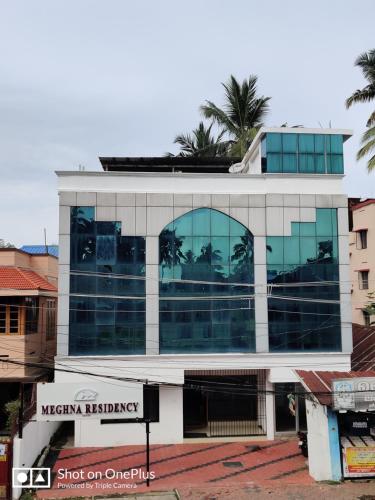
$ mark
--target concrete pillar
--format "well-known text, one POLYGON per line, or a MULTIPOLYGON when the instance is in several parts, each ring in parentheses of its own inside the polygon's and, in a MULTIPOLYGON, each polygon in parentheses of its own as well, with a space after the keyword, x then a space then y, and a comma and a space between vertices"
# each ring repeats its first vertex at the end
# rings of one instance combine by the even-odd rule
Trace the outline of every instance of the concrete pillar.
POLYGON ((328 427, 329 445, 330 454, 331 474, 331 480, 336 481, 341 481, 342 477, 341 464, 341 457, 340 440, 339 436, 338 427, 337 413, 333 411, 329 408, 327 408, 328 427))
POLYGON ((267 435, 267 439, 274 440, 275 436, 275 396, 273 392, 274 390, 274 384, 270 383, 266 378, 266 386, 265 384, 266 390, 266 415, 267 435))

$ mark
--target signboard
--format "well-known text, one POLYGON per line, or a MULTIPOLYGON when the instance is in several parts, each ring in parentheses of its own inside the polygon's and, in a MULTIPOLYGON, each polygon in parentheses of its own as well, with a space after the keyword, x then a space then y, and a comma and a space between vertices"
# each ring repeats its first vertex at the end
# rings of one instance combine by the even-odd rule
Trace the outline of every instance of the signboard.
POLYGON ((375 476, 375 447, 371 446, 367 447, 349 447, 343 448, 343 461, 344 477, 364 477, 375 476))
POLYGON ((134 419, 143 417, 143 384, 127 382, 122 383, 117 381, 108 383, 103 382, 65 383, 37 383, 37 421, 65 421, 92 418, 97 419, 134 419))
POLYGON ((365 377, 361 378, 357 378, 337 379, 332 381, 333 408, 336 410, 352 410, 357 411, 361 410, 368 411, 375 410, 375 377, 365 377))

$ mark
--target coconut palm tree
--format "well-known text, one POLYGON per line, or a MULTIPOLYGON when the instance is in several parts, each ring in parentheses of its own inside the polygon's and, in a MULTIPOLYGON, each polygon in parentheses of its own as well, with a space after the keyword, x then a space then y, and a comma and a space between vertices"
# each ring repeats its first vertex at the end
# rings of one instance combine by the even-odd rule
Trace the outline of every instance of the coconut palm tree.
POLYGON ((200 122, 197 128, 192 131, 192 134, 181 134, 176 136, 174 143, 179 144, 181 148, 181 151, 178 156, 189 157, 189 156, 210 157, 225 156, 228 148, 228 143, 222 140, 224 134, 223 130, 216 138, 211 134, 212 124, 210 126, 206 127, 203 122, 200 122))
MULTIPOLYGON (((368 83, 364 88, 356 90, 346 101, 346 107, 349 108, 354 104, 372 102, 375 98, 375 49, 361 54, 355 61, 355 66, 360 67, 365 78, 367 79, 368 83)), ((375 151, 375 111, 373 111, 368 120, 366 125, 368 129, 363 135, 361 141, 362 146, 357 154, 357 160, 361 159, 373 151, 375 151)), ((370 157, 367 163, 367 167, 369 172, 375 168, 375 154, 370 157)))
MULTIPOLYGON (((346 107, 350 108, 353 104, 371 102, 375 97, 375 49, 370 50, 370 51, 363 53, 357 58, 354 65, 360 67, 364 76, 369 82, 363 89, 359 89, 354 92, 346 101, 346 107)), ((375 124, 375 111, 373 111, 368 120, 367 125, 368 126, 375 124)))
POLYGON ((257 75, 251 75, 240 84, 232 74, 227 83, 222 83, 225 91, 225 102, 222 109, 210 101, 200 107, 201 111, 206 118, 211 119, 221 127, 224 132, 228 134, 231 141, 231 145, 230 152, 231 156, 243 156, 256 134, 258 130, 263 124, 264 117, 268 111, 270 97, 257 96, 257 75))

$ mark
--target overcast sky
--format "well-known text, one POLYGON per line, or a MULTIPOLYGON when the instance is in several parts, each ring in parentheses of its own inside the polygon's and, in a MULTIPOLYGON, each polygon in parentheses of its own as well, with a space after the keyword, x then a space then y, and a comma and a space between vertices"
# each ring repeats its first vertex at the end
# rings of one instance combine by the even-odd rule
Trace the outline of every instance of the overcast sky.
POLYGON ((47 227, 48 243, 57 242, 58 218, 55 170, 78 169, 79 163, 89 170, 100 170, 98 155, 131 156, 163 155, 167 151, 178 151, 172 144, 176 133, 191 131, 201 119, 198 108, 206 99, 222 104, 221 84, 231 73, 241 80, 254 73, 259 76, 259 93, 272 97, 266 125, 299 124, 311 127, 327 126, 354 129, 354 136, 346 145, 346 192, 351 195, 375 197, 375 173, 368 175, 364 163, 357 164, 355 155, 365 123, 375 104, 358 105, 348 111, 344 107, 345 98, 366 84, 360 71, 352 65, 358 54, 375 47, 374 28, 375 0, 315 0, 311 2, 296 0, 189 0, 184 2, 176 0, 7 0, 0 4, 0 237, 17 245, 43 242, 43 228, 47 227))

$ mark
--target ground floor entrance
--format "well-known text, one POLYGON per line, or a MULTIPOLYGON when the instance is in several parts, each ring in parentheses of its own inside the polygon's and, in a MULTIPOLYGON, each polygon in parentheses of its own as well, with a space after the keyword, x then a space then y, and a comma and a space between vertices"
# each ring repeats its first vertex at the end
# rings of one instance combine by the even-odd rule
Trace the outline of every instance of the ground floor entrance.
POLYGON ((222 370, 216 371, 186 372, 183 399, 184 437, 211 437, 265 435, 266 431, 265 370, 222 370))
POLYGON ((301 384, 297 383, 274 383, 275 403, 275 428, 276 432, 285 432, 296 433, 307 430, 304 390, 301 384))

